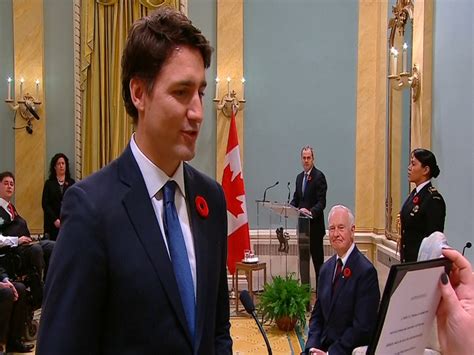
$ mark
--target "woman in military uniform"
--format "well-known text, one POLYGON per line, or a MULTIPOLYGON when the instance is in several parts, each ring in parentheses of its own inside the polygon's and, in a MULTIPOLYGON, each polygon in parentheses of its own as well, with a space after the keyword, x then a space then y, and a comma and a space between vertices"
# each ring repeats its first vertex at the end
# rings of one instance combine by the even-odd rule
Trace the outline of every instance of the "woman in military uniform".
POLYGON ((408 168, 408 178, 410 182, 415 184, 416 188, 412 192, 404 203, 400 212, 401 232, 401 241, 400 254, 402 262, 416 261, 418 254, 420 245, 423 239, 436 231, 443 232, 445 219, 446 209, 445 203, 442 196, 431 183, 431 178, 435 178, 439 175, 440 171, 433 153, 429 150, 418 148, 411 153, 411 159, 408 168))

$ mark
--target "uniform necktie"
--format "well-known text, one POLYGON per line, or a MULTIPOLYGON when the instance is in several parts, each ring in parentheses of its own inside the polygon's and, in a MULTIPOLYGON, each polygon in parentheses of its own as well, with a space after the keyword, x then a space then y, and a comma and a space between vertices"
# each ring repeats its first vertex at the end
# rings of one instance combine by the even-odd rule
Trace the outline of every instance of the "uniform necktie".
POLYGON ((342 264, 343 266, 342 259, 340 258, 338 258, 336 264, 336 269, 332 287, 332 293, 334 294, 338 281, 342 272, 342 264))
POLYGON ((181 299, 182 304, 192 339, 194 339, 195 331, 195 319, 196 309, 193 280, 185 243, 174 200, 176 185, 175 181, 168 181, 165 185, 163 189, 164 219, 164 227, 171 259, 181 299))
POLYGON ((15 218, 15 210, 12 204, 10 203, 8 203, 7 208, 10 213, 12 220, 15 218))

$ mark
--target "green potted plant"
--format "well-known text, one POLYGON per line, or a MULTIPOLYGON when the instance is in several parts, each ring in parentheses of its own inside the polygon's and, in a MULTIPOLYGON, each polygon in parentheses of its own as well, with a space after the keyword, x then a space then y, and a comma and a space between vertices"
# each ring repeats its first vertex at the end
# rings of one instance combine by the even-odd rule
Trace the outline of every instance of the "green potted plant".
POLYGON ((310 300, 310 286, 307 284, 301 284, 298 280, 294 278, 294 272, 285 277, 275 276, 272 282, 264 285, 264 289, 259 299, 258 310, 265 321, 275 321, 279 329, 285 331, 293 330, 298 320, 303 327, 306 321, 305 315, 307 306, 310 300))

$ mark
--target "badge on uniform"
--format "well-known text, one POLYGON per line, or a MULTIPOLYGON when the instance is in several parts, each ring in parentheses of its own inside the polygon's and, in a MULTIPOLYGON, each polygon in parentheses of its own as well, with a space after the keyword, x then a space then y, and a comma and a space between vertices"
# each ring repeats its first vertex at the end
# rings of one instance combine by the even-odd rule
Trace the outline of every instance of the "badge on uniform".
POLYGON ((417 213, 419 210, 419 205, 415 205, 413 208, 411 213, 409 214, 412 216, 414 216, 416 212, 417 213))

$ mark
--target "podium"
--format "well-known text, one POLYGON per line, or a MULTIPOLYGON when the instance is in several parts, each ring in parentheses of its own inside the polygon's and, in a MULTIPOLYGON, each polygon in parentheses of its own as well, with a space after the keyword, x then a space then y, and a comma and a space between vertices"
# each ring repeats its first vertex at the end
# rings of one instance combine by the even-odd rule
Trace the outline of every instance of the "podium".
POLYGON ((268 264, 269 273, 272 277, 277 275, 284 276, 294 272, 304 283, 310 283, 309 273, 310 267, 310 252, 309 248, 310 226, 311 216, 302 214, 298 209, 288 203, 273 202, 265 201, 256 201, 257 205, 257 222, 258 230, 257 241, 258 249, 262 249, 256 251, 260 261, 264 261, 268 264), (260 235, 268 227, 268 232, 261 239, 260 235))

